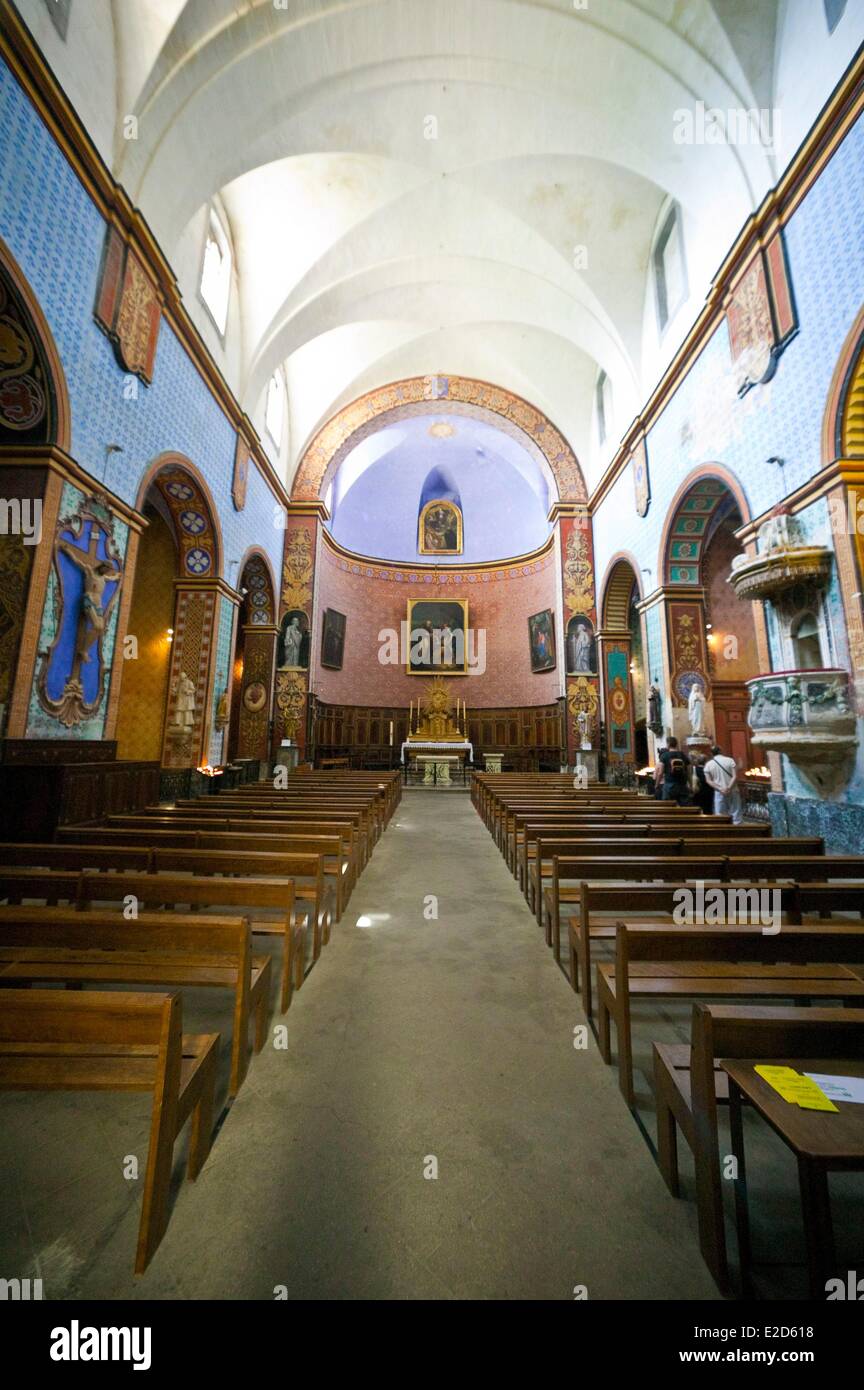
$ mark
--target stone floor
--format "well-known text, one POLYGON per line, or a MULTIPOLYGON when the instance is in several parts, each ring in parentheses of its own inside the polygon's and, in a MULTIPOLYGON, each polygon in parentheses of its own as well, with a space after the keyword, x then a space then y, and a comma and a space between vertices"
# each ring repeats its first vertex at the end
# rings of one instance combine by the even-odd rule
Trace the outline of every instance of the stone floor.
MULTIPOLYGON (((593 1299, 713 1299, 719 1296, 697 1252, 693 1202, 669 1197, 645 1139, 591 1041, 586 1051, 573 1048, 573 1029, 583 1021, 579 1003, 553 962, 516 886, 468 799, 418 791, 406 796, 355 891, 345 917, 283 1020, 271 1018, 271 1041, 253 1062, 240 1096, 227 1114, 198 1183, 182 1182, 178 1143, 174 1208, 166 1236, 147 1273, 137 1281, 131 1274, 139 1212, 139 1186, 122 1175, 127 1155, 146 1156, 148 1107, 140 1096, 0 1095, 0 1276, 43 1277, 45 1298, 272 1299, 277 1289, 296 1299, 572 1299, 578 1285, 593 1299), (278 1023, 287 1025, 287 1051, 273 1046, 278 1023)), ((184 1005, 187 1031, 226 1027, 228 1010, 212 995, 192 994, 184 1005)))

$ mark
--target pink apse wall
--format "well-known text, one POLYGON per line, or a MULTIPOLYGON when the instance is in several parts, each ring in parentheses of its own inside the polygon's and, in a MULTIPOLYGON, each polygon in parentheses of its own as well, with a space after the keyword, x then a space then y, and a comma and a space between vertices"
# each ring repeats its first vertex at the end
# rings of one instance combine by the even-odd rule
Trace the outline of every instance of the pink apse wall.
POLYGON ((466 700, 468 708, 550 704, 558 698, 563 656, 560 631, 556 623, 557 666, 553 671, 533 674, 530 667, 528 617, 545 609, 555 610, 556 589, 554 552, 551 545, 543 555, 515 564, 461 571, 384 564, 339 553, 324 538, 321 548, 318 581, 316 636, 312 660, 312 684, 315 695, 326 703, 371 706, 403 706, 425 694, 429 679, 407 675, 404 666, 379 663, 379 632, 386 627, 400 632, 400 623, 406 620, 408 599, 467 600, 469 628, 486 630, 486 669, 482 675, 448 679, 454 697, 466 700), (347 616, 343 670, 324 669, 320 663, 321 629, 326 608, 333 608, 347 616))

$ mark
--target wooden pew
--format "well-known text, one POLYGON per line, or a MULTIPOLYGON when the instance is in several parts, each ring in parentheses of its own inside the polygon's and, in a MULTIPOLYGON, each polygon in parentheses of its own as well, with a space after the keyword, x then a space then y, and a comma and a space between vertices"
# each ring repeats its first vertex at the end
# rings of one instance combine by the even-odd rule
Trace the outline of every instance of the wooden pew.
POLYGON ((864 1057, 864 1010, 697 1004, 693 1005, 690 1046, 654 1044, 654 1083, 657 1111, 658 1163, 671 1194, 679 1196, 677 1138, 679 1129, 694 1155, 700 1250, 722 1292, 728 1291, 729 1283, 718 1125, 718 1106, 728 1099, 727 1077, 719 1068, 720 1059, 749 1059, 760 1061, 864 1057))
POLYGON ((51 982, 90 986, 107 983, 137 986, 230 988, 234 996, 231 1065, 229 1093, 232 1098, 239 1091, 248 1069, 250 1022, 254 1024, 254 1051, 259 1052, 266 1038, 270 993, 271 957, 252 953, 248 919, 239 917, 192 917, 174 913, 143 913, 130 921, 113 912, 81 912, 74 909, 0 906, 0 983, 5 986, 22 981, 43 984, 51 982))
POLYGON ((596 970, 598 1001, 598 1046, 605 1062, 611 1061, 610 1024, 615 1021, 620 1088, 629 1106, 633 1104, 631 1005, 635 999, 793 1000, 831 1000, 854 1007, 864 1006, 864 980, 847 966, 864 962, 864 927, 857 923, 825 924, 815 928, 787 924, 778 934, 767 934, 759 927, 671 927, 617 922, 614 964, 599 963, 596 970))
MULTIPOLYGON (((332 892, 326 881, 319 855, 299 854, 287 849, 283 836, 246 835, 240 836, 220 832, 121 830, 100 828, 98 836, 109 844, 149 846, 154 856, 152 863, 153 871, 179 871, 182 867, 197 875, 230 874, 235 877, 289 877, 294 884, 294 915, 297 926, 311 928, 320 954, 320 944, 328 942, 334 909, 332 892)), ((63 841, 78 846, 86 843, 90 831, 71 826, 58 832, 63 841)))
MULTIPOLYGON (((339 922, 350 895, 349 887, 350 869, 339 836, 285 834, 277 827, 280 847, 277 853, 299 857, 320 857, 325 886, 324 897, 329 898, 334 921, 339 922)), ((261 850, 255 848, 269 828, 266 822, 245 821, 241 823, 246 841, 241 859, 235 855, 233 868, 199 869, 199 872, 247 874, 254 871, 253 866, 261 850)), ((158 818, 158 828, 171 831, 176 824, 184 834, 191 830, 202 831, 205 836, 220 834, 220 822, 203 818, 178 820, 172 817, 158 818)), ((212 841, 197 844, 197 849, 212 848, 212 841)), ((141 827, 147 835, 147 823, 141 822, 141 827)), ((230 826, 226 823, 226 834, 232 834, 230 826)), ((324 906, 323 902, 318 904, 319 913, 324 906)))
MULTIPOLYGON (((95 902, 112 902, 135 899, 139 914, 155 904, 174 909, 179 902, 194 908, 241 909, 248 916, 252 933, 277 934, 284 940, 280 991, 280 1008, 283 1013, 290 1004, 293 989, 301 986, 305 951, 304 926, 295 918, 293 881, 286 878, 199 878, 178 874, 74 873, 45 870, 10 870, 0 871, 0 897, 7 899, 11 908, 19 906, 23 899, 41 899, 49 906, 64 901, 82 911, 95 902), (276 912, 274 917, 255 916, 264 911, 276 912)), ((316 938, 315 946, 320 953, 320 940, 316 938)))
POLYGON ((8 1091, 58 1091, 62 1090, 139 1091, 152 1094, 152 1117, 134 1273, 144 1273, 165 1232, 169 1215, 169 1191, 175 1139, 191 1117, 191 1129, 187 1173, 191 1181, 198 1176, 210 1149, 219 1034, 183 1035, 180 995, 49 990, 0 990, 0 1089, 8 1091))
MULTIPOLYGON (((593 1015, 591 960, 592 942, 599 941, 615 942, 618 914, 626 914, 628 920, 645 919, 654 914, 664 914, 669 920, 651 925, 674 926, 674 914, 679 902, 678 892, 682 885, 653 885, 620 884, 613 886, 606 883, 583 881, 580 885, 580 911, 569 919, 568 943, 571 987, 577 991, 581 989, 583 1008, 589 1020, 593 1015)), ((779 903, 782 920, 796 920, 800 916, 797 884, 779 885, 779 903)), ((741 883, 731 885, 742 894, 764 889, 766 885, 741 883)), ((719 881, 712 886, 726 887, 725 882, 719 881)))
POLYGON ((213 807, 207 810, 161 808, 147 812, 130 813, 107 817, 104 829, 175 828, 185 831, 228 832, 242 835, 277 834, 293 838, 298 842, 316 838, 339 839, 339 846, 325 846, 327 861, 325 867, 332 878, 338 876, 346 883, 349 893, 367 860, 369 851, 358 815, 356 825, 342 818, 338 821, 314 820, 304 814, 288 814, 278 811, 259 815, 247 809, 226 814, 226 808, 213 807), (337 859, 348 865, 347 871, 336 863, 337 859))
MULTIPOLYGON (((693 858, 708 857, 751 858, 755 864, 762 858, 785 860, 794 855, 800 856, 808 866, 807 872, 815 877, 814 860, 825 854, 822 840, 807 838, 774 841, 761 839, 752 840, 740 833, 742 827, 715 827, 707 834, 701 828, 674 838, 664 832, 646 832, 642 838, 619 837, 616 829, 602 841, 593 836, 568 839, 555 837, 537 839, 541 854, 535 854, 527 897, 539 924, 545 930, 547 945, 552 943, 556 904, 559 911, 562 905, 578 902, 578 865, 583 857, 598 855, 618 858, 683 855, 693 858), (549 886, 540 891, 541 875, 550 879, 549 886), (556 879, 555 859, 560 863, 556 879)), ((762 877, 754 870, 751 877, 762 877)))
MULTIPOLYGON (((723 856, 718 875, 716 845, 711 844, 711 858, 703 861, 709 867, 701 874, 698 869, 689 876, 694 884, 702 879, 721 880, 726 883, 760 883, 764 889, 768 882, 779 884, 796 882, 799 878, 819 886, 834 878, 861 877, 864 872, 864 860, 851 856, 828 856, 823 854, 810 857, 794 857, 779 853, 773 855, 769 852, 772 845, 779 850, 785 845, 783 840, 773 842, 767 842, 760 856, 731 854, 723 856)), ((611 878, 612 874, 607 868, 600 874, 595 873, 592 866, 597 860, 587 857, 576 859, 553 859, 552 886, 548 900, 550 914, 554 912, 556 904, 560 902, 561 882, 566 879, 578 883, 583 879, 611 878)), ((558 951, 557 917, 552 916, 551 923, 557 961, 558 951)), ((641 876, 630 873, 628 869, 618 877, 635 881, 641 876)), ((647 857, 637 862, 642 866, 651 862, 647 857)), ((643 869, 641 877, 645 879, 651 876, 643 869)), ((622 865, 631 862, 621 859, 622 865)), ((864 883, 859 890, 864 892, 864 883)))

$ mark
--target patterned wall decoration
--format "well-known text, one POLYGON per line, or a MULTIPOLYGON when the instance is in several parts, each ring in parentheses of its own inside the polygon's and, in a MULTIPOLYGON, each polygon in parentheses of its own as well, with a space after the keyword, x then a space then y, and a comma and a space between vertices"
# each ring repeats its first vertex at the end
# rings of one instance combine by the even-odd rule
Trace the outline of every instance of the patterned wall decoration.
POLYGON ((295 739, 302 742, 305 722, 306 696, 306 679, 303 673, 293 672, 277 672, 275 705, 277 724, 282 737, 295 739))
MULTIPOLYGON (((271 699, 275 646, 274 632, 255 631, 248 627, 244 633, 242 692, 240 702, 237 756, 264 759, 268 757, 271 699)), ((289 690, 293 690, 292 683, 284 683, 281 692, 286 705, 282 707, 283 719, 287 708, 290 719, 293 706, 289 690)), ((283 677, 293 674, 285 671, 283 677)))
POLYGON ((211 722, 207 759, 214 767, 227 762, 227 729, 230 718, 231 696, 231 663, 237 606, 223 593, 220 597, 219 619, 212 665, 213 673, 211 707, 211 722))
POLYGON ((777 232, 764 252, 758 250, 743 272, 731 295, 726 311, 726 316, 733 367, 738 380, 738 393, 741 397, 754 386, 769 381, 776 371, 779 357, 798 328, 782 233, 777 232))
POLYGON ((607 756, 611 759, 632 760, 634 748, 629 666, 630 656, 629 642, 609 642, 603 644, 605 669, 607 756))
POLYGON ((53 639, 44 654, 37 679, 37 695, 44 710, 68 729, 94 717, 104 698, 110 666, 106 666, 103 641, 123 579, 122 558, 116 548, 113 518, 103 497, 93 496, 83 499, 72 513, 60 517, 54 542, 53 639))
POLYGON ((24 305, 4 267, 0 261, 0 443, 30 444, 51 442, 55 439, 56 417, 56 404, 51 373, 37 332, 24 305))
POLYGON ((195 478, 182 467, 169 467, 160 472, 155 482, 171 512, 181 552, 180 561, 180 574, 202 578, 217 575, 217 549, 210 509, 195 478))
POLYGON ((674 703, 680 706, 687 705, 691 687, 697 678, 703 683, 706 699, 710 699, 710 684, 702 605, 697 602, 669 601, 667 608, 667 622, 669 626, 671 681, 674 703))
POLYGON ((132 394, 125 371, 105 345, 104 331, 96 324, 94 313, 107 225, 84 183, 7 66, 0 61, 0 234, 42 309, 61 361, 72 366, 67 384, 70 410, 69 453, 126 504, 135 505, 144 471, 152 460, 169 451, 192 459, 203 476, 220 520, 223 554, 241 557, 253 543, 265 550, 275 571, 281 563, 284 534, 274 523, 274 494, 257 466, 249 468, 245 509, 237 513, 230 496, 238 429, 214 395, 168 318, 163 315, 151 385, 132 394), (105 441, 121 444, 106 468, 105 441))
MULTIPOLYGON (((275 619, 275 608, 273 591, 269 570, 263 558, 258 555, 252 555, 245 566, 240 583, 242 588, 249 590, 246 596, 249 615, 248 621, 254 626, 274 625, 275 619)), ((301 605, 289 604, 288 607, 296 607, 301 605)))
POLYGON ((701 560, 703 546, 714 510, 727 493, 726 485, 717 479, 705 478, 697 481, 681 502, 670 530, 667 546, 667 565, 668 581, 672 584, 699 584, 701 560))
POLYGON ((322 495, 322 488, 341 460, 361 438, 404 414, 419 413, 429 401, 447 400, 451 406, 491 413, 500 427, 510 427, 507 432, 518 431, 536 456, 538 451, 550 469, 562 500, 587 501, 586 486, 576 458, 566 441, 544 414, 513 393, 487 383, 457 376, 412 377, 369 392, 339 412, 319 430, 304 453, 297 471, 292 492, 294 500, 312 500, 322 495))
MULTIPOLYGON (((592 632, 596 632, 597 620, 592 525, 587 514, 573 517, 563 516, 560 522, 560 537, 562 560, 563 609, 565 649, 567 628, 571 618, 580 615, 589 619, 592 632)), ((578 721, 579 714, 588 716, 587 740, 596 750, 599 742, 599 677, 580 675, 566 677, 567 736, 569 757, 582 745, 582 734, 578 721)))
POLYGON ((161 764, 169 768, 196 765, 202 752, 204 721, 209 692, 208 677, 215 612, 216 594, 211 590, 181 590, 177 596, 171 669, 169 680, 168 711, 161 764))
POLYGON ((135 252, 126 244, 116 228, 107 226, 99 284, 94 311, 95 320, 112 342, 120 365, 149 384, 152 380, 161 320, 161 307, 156 287, 135 252))
MULTIPOLYGON (((315 558, 315 520, 294 517, 288 519, 286 530, 280 594, 280 622, 288 611, 299 610, 305 614, 311 632, 313 615, 313 585, 315 558)), ((275 684, 274 737, 295 738, 305 745, 305 710, 309 673, 277 669, 275 684)))
POLYGON ((0 537, 0 736, 4 730, 23 626, 34 547, 25 545, 22 536, 3 533, 0 537))

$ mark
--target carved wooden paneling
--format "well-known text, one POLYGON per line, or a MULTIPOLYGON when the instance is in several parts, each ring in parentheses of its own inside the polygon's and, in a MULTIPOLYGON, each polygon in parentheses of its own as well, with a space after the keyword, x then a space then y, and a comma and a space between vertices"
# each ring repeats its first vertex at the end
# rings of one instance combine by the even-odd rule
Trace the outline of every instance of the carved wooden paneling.
MULTIPOLYGON (((468 734, 478 760, 487 752, 504 752, 518 766, 537 765, 542 756, 544 765, 557 766, 562 759, 562 720, 558 703, 550 705, 469 711, 468 734)), ((397 707, 370 708, 361 706, 327 705, 318 703, 315 738, 317 757, 349 756, 358 767, 365 762, 387 762, 390 756, 389 729, 393 721, 393 765, 397 762, 408 731, 408 710, 397 707)))

